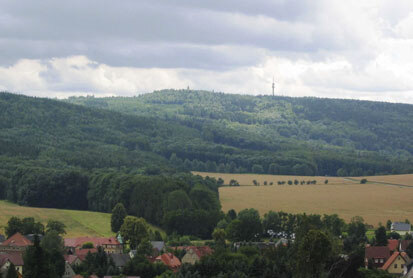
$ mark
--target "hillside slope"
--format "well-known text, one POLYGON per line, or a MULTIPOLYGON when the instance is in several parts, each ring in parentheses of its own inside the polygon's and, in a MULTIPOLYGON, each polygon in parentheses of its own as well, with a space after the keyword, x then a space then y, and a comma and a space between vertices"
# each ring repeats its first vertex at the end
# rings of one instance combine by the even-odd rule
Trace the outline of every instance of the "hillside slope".
POLYGON ((228 172, 248 172, 277 174, 358 176, 380 174, 413 172, 413 105, 396 104, 351 100, 234 95, 201 91, 185 91, 165 90, 134 97, 93 98, 89 97, 69 98, 68 102, 120 112, 125 114, 155 117, 170 123, 179 123, 202 135, 185 142, 176 140, 171 144, 164 144, 159 152, 166 158, 172 154, 177 154, 173 158, 175 165, 181 165, 188 170, 228 172))

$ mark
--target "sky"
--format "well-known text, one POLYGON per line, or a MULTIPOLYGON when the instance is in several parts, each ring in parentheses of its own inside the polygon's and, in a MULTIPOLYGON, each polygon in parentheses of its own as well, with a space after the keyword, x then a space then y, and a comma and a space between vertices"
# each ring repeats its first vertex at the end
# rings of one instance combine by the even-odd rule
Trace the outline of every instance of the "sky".
POLYGON ((170 88, 179 89, 186 88, 255 95, 271 94, 271 82, 275 78, 276 94, 287 96, 308 96, 344 98, 409 103, 413 104, 413 0, 216 0, 201 1, 187 0, 74 0, 68 1, 0 0, 0 91, 7 91, 42 97, 61 98, 74 95, 129 96, 170 88))

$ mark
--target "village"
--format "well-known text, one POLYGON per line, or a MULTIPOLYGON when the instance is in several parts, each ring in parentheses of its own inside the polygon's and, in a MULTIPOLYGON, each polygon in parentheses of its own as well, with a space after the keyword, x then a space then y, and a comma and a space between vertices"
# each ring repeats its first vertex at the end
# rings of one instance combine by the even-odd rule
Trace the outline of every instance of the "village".
MULTIPOLYGON (((102 277, 106 278, 117 277, 141 277, 139 276, 129 276, 124 274, 125 267, 137 256, 144 256, 148 263, 163 267, 171 273, 175 273, 184 265, 194 265, 205 257, 211 256, 216 248, 220 248, 216 241, 206 241, 204 245, 192 245, 189 241, 187 244, 170 246, 163 240, 150 241, 149 252, 147 247, 145 251, 130 248, 129 244, 123 240, 119 232, 116 237, 99 237, 85 236, 73 238, 64 238, 64 274, 60 277, 67 278, 80 278, 85 277, 78 273, 81 265, 91 260, 91 256, 101 253, 116 268, 112 272, 117 275, 100 275, 96 273, 86 276, 92 278, 102 277)), ((364 269, 383 270, 395 277, 413 277, 413 259, 407 254, 412 252, 413 244, 411 224, 402 222, 393 222, 390 227, 390 234, 398 239, 388 238, 385 244, 378 242, 374 244, 366 243, 364 251, 364 269)), ((43 240, 47 236, 40 234, 22 234, 17 232, 8 238, 0 234, 0 277, 9 278, 10 268, 15 269, 17 277, 22 277, 25 270, 24 256, 26 251, 43 240)), ((261 252, 286 246, 294 241, 293 237, 287 238, 276 238, 283 234, 276 235, 272 240, 233 242, 228 247, 234 252, 244 247, 253 248, 261 252)), ((379 240, 376 232, 377 241, 379 240)))

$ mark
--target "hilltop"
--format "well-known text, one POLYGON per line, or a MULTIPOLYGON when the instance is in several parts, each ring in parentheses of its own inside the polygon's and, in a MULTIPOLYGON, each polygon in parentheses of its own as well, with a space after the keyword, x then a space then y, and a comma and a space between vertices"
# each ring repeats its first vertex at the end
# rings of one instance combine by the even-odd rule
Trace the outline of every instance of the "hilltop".
POLYGON ((164 90, 135 97, 112 97, 108 98, 78 97, 68 98, 68 102, 89 107, 119 112, 124 114, 156 118, 168 123, 187 127, 192 133, 190 140, 180 141, 170 136, 156 152, 174 160, 174 165, 181 165, 185 170, 219 172, 246 172, 274 174, 352 176, 413 172, 413 105, 352 100, 258 96, 225 94, 202 91, 172 90, 164 90))

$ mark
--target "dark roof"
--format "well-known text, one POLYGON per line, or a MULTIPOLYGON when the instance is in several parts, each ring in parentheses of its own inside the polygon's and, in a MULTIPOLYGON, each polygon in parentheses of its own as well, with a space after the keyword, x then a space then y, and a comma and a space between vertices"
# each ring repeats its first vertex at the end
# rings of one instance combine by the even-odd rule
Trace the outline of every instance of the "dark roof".
POLYGON ((129 255, 127 254, 109 254, 109 255, 113 260, 115 264, 116 267, 124 267, 131 259, 129 255))
POLYGON ((163 250, 165 246, 165 242, 163 241, 151 241, 152 246, 153 248, 159 250, 157 251, 161 251, 163 250))
POLYGON ((365 258, 369 259, 378 258, 383 258, 387 260, 390 256, 390 251, 388 247, 386 246, 370 246, 365 248, 365 258))
POLYGON ((413 240, 401 240, 400 247, 401 250, 399 251, 406 251, 406 250, 409 245, 409 244, 413 242, 413 240))
POLYGON ((397 231, 410 231, 411 229, 411 225, 407 223, 401 222, 395 222, 393 223, 392 224, 391 229, 397 231))
MULTIPOLYGON (((25 235, 26 238, 32 242, 34 242, 34 239, 36 235, 34 234, 29 234, 25 235)), ((41 239, 42 241, 43 235, 39 234, 38 234, 37 235, 40 241, 41 239)))

